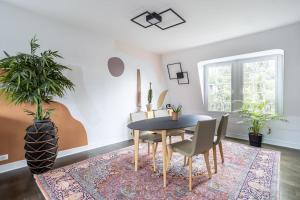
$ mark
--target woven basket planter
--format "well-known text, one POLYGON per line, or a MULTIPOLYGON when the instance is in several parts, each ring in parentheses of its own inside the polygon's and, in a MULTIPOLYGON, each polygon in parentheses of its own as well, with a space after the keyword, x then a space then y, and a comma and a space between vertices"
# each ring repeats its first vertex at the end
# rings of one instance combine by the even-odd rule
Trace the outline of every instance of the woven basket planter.
POLYGON ((53 167, 55 160, 57 156, 58 148, 58 144, 57 129, 54 123, 49 120, 44 120, 40 121, 35 121, 33 125, 29 126, 26 130, 25 143, 25 157, 27 161, 27 164, 30 170, 34 174, 38 174, 43 173, 49 170, 53 167))

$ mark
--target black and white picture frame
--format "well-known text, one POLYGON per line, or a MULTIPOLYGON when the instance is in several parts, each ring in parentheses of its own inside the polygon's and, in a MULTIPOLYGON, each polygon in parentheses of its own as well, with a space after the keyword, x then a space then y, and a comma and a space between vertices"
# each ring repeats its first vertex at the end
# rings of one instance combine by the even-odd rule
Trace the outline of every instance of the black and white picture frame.
POLYGON ((184 76, 183 72, 179 72, 176 74, 177 78, 177 79, 181 79, 185 77, 184 76))
POLYGON ((189 84, 189 79, 188 72, 182 72, 183 74, 183 78, 179 79, 177 79, 179 85, 182 84, 189 84))
POLYGON ((177 63, 168 64, 167 66, 169 78, 171 80, 177 79, 177 74, 178 72, 182 72, 181 62, 180 64, 179 62, 177 63))

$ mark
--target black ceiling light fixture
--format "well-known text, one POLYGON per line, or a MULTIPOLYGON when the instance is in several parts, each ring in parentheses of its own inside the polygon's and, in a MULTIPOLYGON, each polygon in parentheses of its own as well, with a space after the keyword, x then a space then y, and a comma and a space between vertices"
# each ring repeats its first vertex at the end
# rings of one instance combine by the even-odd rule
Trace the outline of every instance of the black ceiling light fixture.
POLYGON ((170 8, 166 10, 159 13, 154 12, 150 13, 149 11, 146 11, 135 17, 130 20, 135 23, 144 28, 147 28, 154 25, 162 30, 165 30, 178 25, 182 24, 186 22, 180 15, 173 10, 173 9, 170 8))
POLYGON ((162 17, 158 14, 155 12, 152 13, 146 16, 146 21, 153 25, 161 22, 162 21, 162 17))

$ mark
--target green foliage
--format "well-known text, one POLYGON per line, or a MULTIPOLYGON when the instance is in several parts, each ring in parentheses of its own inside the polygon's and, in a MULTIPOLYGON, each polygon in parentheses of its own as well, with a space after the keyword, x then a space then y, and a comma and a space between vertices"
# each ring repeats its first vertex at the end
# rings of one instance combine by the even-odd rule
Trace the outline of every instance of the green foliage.
POLYGON ((177 107, 173 105, 172 104, 172 108, 173 112, 178 113, 180 113, 182 109, 182 107, 183 106, 179 105, 177 107))
POLYGON ((152 92, 152 88, 151 87, 152 83, 150 81, 149 85, 148 96, 148 104, 151 104, 153 96, 152 92))
POLYGON ((232 108, 231 107, 231 78, 232 80, 231 71, 231 67, 229 66, 223 66, 221 67, 208 67, 207 69, 207 73, 208 95, 208 111, 217 111, 230 112, 232 108))
MULTIPOLYGON (((266 111, 266 106, 268 105, 268 101, 262 101, 264 102, 252 103, 244 103, 240 111, 241 115, 242 119, 243 117, 243 123, 250 124, 249 131, 255 134, 260 134, 262 129, 265 127, 268 121, 275 120, 288 121, 281 116, 280 115, 271 113, 266 111)), ((269 128, 269 132, 270 134, 270 130, 269 128)))
POLYGON ((5 93, 9 100, 15 104, 28 103, 36 105, 36 111, 34 112, 26 110, 26 113, 33 116, 37 120, 41 120, 49 118, 53 109, 43 110, 42 103, 49 103, 54 96, 63 97, 67 89, 72 91, 74 88, 74 84, 63 75, 63 70, 70 70, 69 68, 55 62, 54 59, 58 58, 62 58, 58 53, 58 51, 53 51, 49 50, 42 52, 38 55, 36 52, 40 46, 37 42, 35 36, 30 42, 31 51, 30 54, 23 53, 19 53, 15 56, 11 56, 5 52, 6 58, 0 60, 0 79, 1 93, 5 93))

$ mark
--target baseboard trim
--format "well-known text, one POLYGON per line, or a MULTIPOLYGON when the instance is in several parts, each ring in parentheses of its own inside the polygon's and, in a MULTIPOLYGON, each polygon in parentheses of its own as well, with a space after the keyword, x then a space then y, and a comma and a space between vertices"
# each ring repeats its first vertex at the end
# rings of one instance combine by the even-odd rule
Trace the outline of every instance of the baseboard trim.
MULTIPOLYGON (((89 145, 78 147, 61 151, 58 152, 57 158, 61 158, 67 156, 73 155, 79 153, 92 150, 99 148, 104 148, 107 146, 123 142, 129 141, 131 140, 123 140, 115 143, 112 143, 101 146, 89 145)), ((21 161, 17 161, 5 164, 0 165, 0 174, 6 172, 14 170, 28 166, 27 165, 26 160, 19 160, 21 161)))
MULTIPOLYGON (((277 139, 275 139, 263 138, 263 143, 266 144, 288 148, 300 150, 300 144, 284 141, 277 139)), ((227 136, 230 137, 245 140, 247 140, 248 141, 249 139, 247 134, 240 134, 229 132, 228 131, 227 136)))

